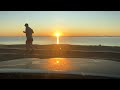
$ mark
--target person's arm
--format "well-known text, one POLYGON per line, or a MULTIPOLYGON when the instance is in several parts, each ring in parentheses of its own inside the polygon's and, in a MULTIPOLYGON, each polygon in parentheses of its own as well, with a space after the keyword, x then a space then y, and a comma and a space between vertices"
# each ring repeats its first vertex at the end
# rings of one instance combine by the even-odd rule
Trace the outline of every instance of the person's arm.
POLYGON ((23 33, 26 33, 24 30, 23 33))
POLYGON ((25 31, 22 32, 25 33, 26 33, 26 29, 25 31))

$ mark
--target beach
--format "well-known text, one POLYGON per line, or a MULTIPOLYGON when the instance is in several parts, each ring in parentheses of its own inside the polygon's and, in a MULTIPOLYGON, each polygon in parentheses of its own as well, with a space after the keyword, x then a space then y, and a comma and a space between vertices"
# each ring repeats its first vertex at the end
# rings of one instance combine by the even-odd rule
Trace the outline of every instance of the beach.
POLYGON ((94 59, 109 60, 118 61, 119 63, 120 59, 120 47, 114 46, 115 47, 111 46, 93 46, 77 45, 62 44, 58 44, 42 45, 33 45, 34 50, 28 51, 26 51, 25 46, 26 45, 23 44, 19 45, 0 45, 0 61, 4 61, 17 59, 24 58, 41 58, 39 59, 44 58, 85 58, 94 59))

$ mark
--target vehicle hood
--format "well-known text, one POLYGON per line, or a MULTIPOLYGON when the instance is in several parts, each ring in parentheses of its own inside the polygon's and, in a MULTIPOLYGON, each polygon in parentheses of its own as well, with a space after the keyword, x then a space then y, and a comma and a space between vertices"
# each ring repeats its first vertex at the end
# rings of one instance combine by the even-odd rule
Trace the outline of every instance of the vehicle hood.
POLYGON ((77 58, 51 58, 47 59, 31 58, 24 58, 22 59, 17 59, 13 60, 5 61, 0 62, 0 73, 52 73, 67 74, 84 75, 102 76, 113 77, 120 78, 120 70, 119 72, 120 66, 120 62, 116 62, 108 60, 91 59, 77 58))

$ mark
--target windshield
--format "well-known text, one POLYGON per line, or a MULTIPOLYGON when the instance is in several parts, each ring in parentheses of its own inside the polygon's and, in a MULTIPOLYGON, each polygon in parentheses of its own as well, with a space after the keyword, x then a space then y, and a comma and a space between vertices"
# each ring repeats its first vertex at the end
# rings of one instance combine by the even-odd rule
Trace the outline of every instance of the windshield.
MULTIPOLYGON (((29 11, 0 11, 1 26, 0 27, 0 78, 3 73, 9 74, 12 73, 18 73, 35 74, 33 73, 40 74, 47 73, 47 75, 52 73, 53 74, 78 75, 77 77, 81 77, 79 75, 86 77, 91 76, 96 76, 114 78, 120 78, 120 70, 119 72, 120 66, 120 42, 119 44, 120 36, 120 31, 119 33, 120 25, 120 11, 93 11, 66 11, 29 11)), ((67 78, 68 76, 64 77, 67 78)), ((57 76, 63 76, 59 75, 57 76)))

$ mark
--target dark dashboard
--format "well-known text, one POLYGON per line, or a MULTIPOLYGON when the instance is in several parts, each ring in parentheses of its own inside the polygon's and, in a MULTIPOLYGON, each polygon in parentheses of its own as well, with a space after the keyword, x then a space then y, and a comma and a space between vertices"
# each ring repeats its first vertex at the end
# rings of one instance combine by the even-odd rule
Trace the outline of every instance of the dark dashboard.
POLYGON ((57 74, 53 73, 55 74, 51 73, 0 73, 0 79, 118 79, 118 78, 102 76, 98 76, 86 75, 81 75, 67 74, 63 74, 59 73, 61 74, 55 73, 57 74))

